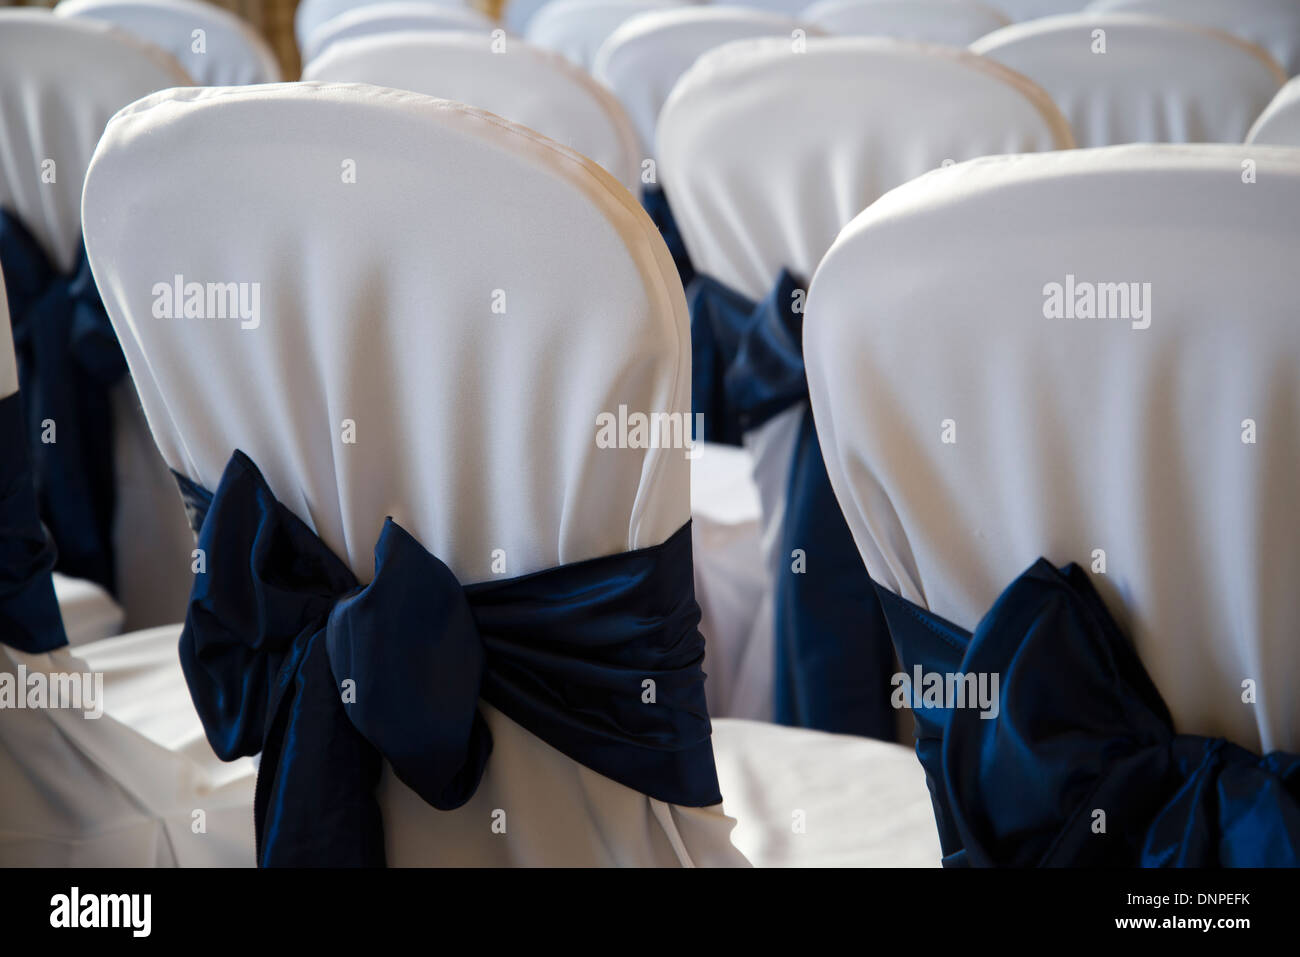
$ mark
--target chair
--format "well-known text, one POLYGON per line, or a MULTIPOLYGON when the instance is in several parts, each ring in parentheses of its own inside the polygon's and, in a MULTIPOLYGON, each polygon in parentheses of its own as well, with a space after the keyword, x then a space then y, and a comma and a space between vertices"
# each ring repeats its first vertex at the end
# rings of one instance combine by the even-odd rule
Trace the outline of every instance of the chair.
MULTIPOLYGON (((300 51, 305 51, 308 39, 313 32, 332 19, 362 7, 390 3, 394 0, 300 0, 294 12, 294 35, 300 51)), ((465 10, 470 7, 469 3, 458 0, 403 0, 437 9, 465 10)))
POLYGON ((964 47, 985 34, 1005 26, 1011 21, 998 10, 975 0, 821 0, 806 9, 802 15, 807 21, 834 35, 887 36, 906 40, 964 47))
MULTIPOLYGON (((193 535, 178 517, 171 524, 157 515, 155 497, 170 494, 167 474, 149 439, 107 319, 102 313, 82 252, 81 189, 89 158, 106 122, 118 109, 150 91, 190 82, 172 57, 104 23, 34 11, 0 10, 0 138, 7 146, 0 154, 0 251, 22 373, 43 516, 59 547, 58 572, 109 588, 126 611, 126 627, 135 628, 176 620, 183 612, 193 535)), ((65 586, 74 640, 104 636, 118 615, 101 590, 65 586)))
MULTIPOLYGON (((686 313, 669 258, 633 199, 604 170, 550 140, 481 110, 404 91, 336 82, 174 91, 144 99, 118 115, 99 146, 85 189, 87 246, 158 444, 196 513, 210 565, 196 584, 181 650, 193 691, 204 701, 225 586, 248 566, 220 544, 257 517, 239 506, 245 493, 280 502, 262 516, 281 524, 295 553, 319 555, 310 565, 273 560, 267 575, 332 568, 331 603, 350 580, 366 583, 364 603, 334 604, 330 658, 358 681, 351 718, 387 744, 410 728, 430 728, 379 763, 353 730, 320 745, 358 747, 324 769, 301 814, 279 823, 308 825, 303 854, 393 864, 742 864, 720 807, 672 803, 666 795, 705 798, 695 774, 712 765, 691 627, 670 648, 657 645, 656 609, 628 617, 647 631, 545 634, 554 603, 517 604, 532 582, 662 558, 662 592, 628 594, 672 603, 670 622, 691 623, 686 565, 676 559, 689 513, 689 464, 683 450, 626 436, 600 442, 601 414, 644 409, 686 416, 689 390, 686 313), (257 323, 154 318, 156 275, 257 284, 257 323), (370 807, 370 772, 354 786, 353 768, 373 768, 383 837, 364 830, 353 845, 321 840, 318 803, 338 800, 338 788, 370 807), (441 620, 452 640, 463 640, 468 619, 410 609, 466 595, 489 649, 479 706, 469 644, 435 668, 427 623, 441 620), (448 773, 464 748, 468 762, 441 794, 438 812, 407 784, 429 784, 412 766, 433 759, 448 773), (348 644, 358 657, 339 659, 354 613, 385 618, 382 643, 348 644), (381 597, 394 545, 427 586, 381 597), (553 674, 577 654, 587 670, 560 689, 553 674), (457 704, 470 710, 433 728, 421 715, 457 704), (614 780, 649 775, 656 797, 614 780), (203 232, 182 228, 193 216, 211 224, 203 232), (625 665, 611 677, 604 653, 625 665), (616 694, 631 674, 637 694, 616 694), (366 659, 396 657, 370 672, 366 659), (421 675, 441 686, 424 696, 421 675), (494 610, 494 595, 517 596, 494 610)), ((295 754, 274 751, 275 735, 262 742, 261 774, 292 790, 295 754)), ((346 708, 330 677, 298 671, 319 707, 346 708)), ((262 859, 274 861, 284 831, 274 827, 262 859)), ((251 639, 248 626, 231 625, 230 640, 251 639)), ((207 709, 210 733, 225 720, 207 709)))
POLYGON ((380 35, 336 43, 304 70, 304 80, 368 83, 427 94, 466 103, 531 128, 579 152, 598 163, 628 189, 639 189, 639 157, 634 130, 616 99, 586 73, 559 56, 515 38, 506 39, 503 53, 486 35, 423 33, 402 36, 380 35))
POLYGON ((1087 5, 1088 0, 986 0, 990 5, 1003 13, 1013 22, 1022 22, 1049 16, 1078 12, 1087 5))
POLYGON ((1286 79, 1264 51, 1223 32, 1162 19, 1121 14, 1107 15, 1082 14, 1049 18, 1008 27, 979 39, 969 49, 1020 72, 1047 90, 1068 119, 1081 147, 1141 142, 1241 142, 1251 123, 1286 79))
POLYGON ((538 46, 556 51, 586 70, 590 70, 597 52, 604 41, 620 24, 641 13, 681 6, 680 0, 550 0, 528 20, 524 34, 528 41, 538 46))
POLYGON ((1291 77, 1300 71, 1300 7, 1288 0, 1095 0, 1087 9, 1098 14, 1123 13, 1142 14, 1180 20, 1224 30, 1266 49, 1291 77))
POLYGON ((275 55, 260 34, 239 17, 215 5, 195 0, 61 0, 54 9, 56 15, 77 18, 87 18, 109 23, 170 53, 195 82, 201 85, 238 85, 280 81, 280 70, 275 55))
POLYGON ((302 47, 303 62, 308 64, 334 43, 342 40, 384 33, 401 33, 435 31, 490 33, 494 27, 492 21, 475 10, 468 8, 463 9, 406 0, 401 2, 364 5, 338 15, 325 22, 307 36, 302 47))
POLYGON ((1000 715, 940 694, 917 710, 918 753, 929 774, 948 864, 1214 866, 1298 863, 1300 848, 1278 820, 1295 820, 1300 707, 1291 689, 1300 659, 1291 624, 1300 610, 1300 513, 1291 505, 1300 456, 1300 407, 1293 376, 1300 349, 1292 284, 1300 163, 1295 152, 1263 147, 1138 145, 1033 156, 993 157, 934 172, 892 191, 848 225, 821 263, 809 294, 804 341, 812 405, 832 482, 863 560, 881 592, 905 674, 1000 676, 1000 715))
POLYGON ((1267 144, 1300 147, 1300 82, 1293 78, 1278 93, 1252 126, 1246 138, 1247 143, 1267 144))
POLYGON ((763 513, 763 559, 777 594, 763 604, 775 614, 774 713, 780 722, 894 739, 894 713, 886 699, 893 664, 887 641, 869 639, 875 610, 859 583, 864 574, 828 489, 816 474, 820 458, 807 414, 798 349, 802 278, 810 276, 841 227, 888 189, 947 161, 990 153, 1066 148, 1072 145, 1066 123, 1041 90, 997 64, 961 51, 877 38, 810 38, 805 53, 793 53, 788 40, 741 40, 708 52, 680 79, 660 114, 657 141, 664 186, 698 275, 691 291, 696 414, 705 414, 705 439, 744 444, 752 453, 763 513))

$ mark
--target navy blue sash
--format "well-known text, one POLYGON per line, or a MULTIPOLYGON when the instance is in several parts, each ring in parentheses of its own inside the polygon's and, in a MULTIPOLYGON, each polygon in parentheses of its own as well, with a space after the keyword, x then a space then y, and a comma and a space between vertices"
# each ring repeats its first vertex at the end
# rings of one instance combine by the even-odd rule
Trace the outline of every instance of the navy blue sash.
POLYGON ((953 706, 955 700, 914 701, 916 750, 926 771, 946 866, 1300 866, 1300 756, 1276 751, 1262 758, 1225 740, 1174 733, 1167 706, 1084 572, 1074 564, 1058 570, 1041 558, 1007 588, 971 634, 881 587, 881 600, 905 673, 999 675, 997 716, 986 719, 978 708, 953 706))
POLYGON ((672 257, 684 288, 688 287, 695 275, 695 271, 665 194, 660 187, 653 185, 646 185, 642 193, 642 205, 658 229, 672 257))
MULTIPOLYGON (((775 583, 775 718, 780 723, 891 740, 895 739, 895 713, 888 700, 895 659, 873 586, 830 486, 810 407, 805 409, 791 465, 780 553, 788 564, 796 548, 804 554, 807 568, 800 574, 787 565, 775 583)), ((710 277, 698 274, 688 295, 692 320, 694 412, 704 414, 704 440, 739 445, 743 434, 809 397, 802 353, 802 312, 795 310, 794 290, 806 287, 788 271, 783 271, 771 293, 758 305, 710 277)))
POLYGON ((67 644, 51 576, 56 557, 55 548, 39 518, 19 395, 15 393, 0 400, 0 485, 0 642, 27 653, 42 653, 67 644))
POLYGON ((262 752, 254 806, 259 865, 378 866, 385 862, 381 816, 373 791, 386 758, 399 778, 436 809, 458 808, 474 794, 491 750, 491 734, 477 707, 480 697, 568 757, 648 796, 687 807, 720 803, 701 668, 704 647, 694 598, 689 523, 660 546, 550 569, 520 578, 462 586, 447 567, 389 518, 375 548, 375 579, 364 587, 306 525, 276 500, 254 463, 236 451, 214 495, 178 475, 208 566, 196 579, 180 644, 181 665, 210 743, 223 760, 262 752))
POLYGON ((112 540, 115 491, 111 389, 126 373, 125 361, 95 284, 83 247, 71 274, 61 274, 29 231, 14 215, 0 208, 0 260, 9 301, 20 383, 26 413, 28 444, 32 451, 40 513, 58 546, 58 569, 69 575, 97 582, 112 591, 115 585, 112 540), (56 442, 42 442, 45 420, 54 421, 56 442))

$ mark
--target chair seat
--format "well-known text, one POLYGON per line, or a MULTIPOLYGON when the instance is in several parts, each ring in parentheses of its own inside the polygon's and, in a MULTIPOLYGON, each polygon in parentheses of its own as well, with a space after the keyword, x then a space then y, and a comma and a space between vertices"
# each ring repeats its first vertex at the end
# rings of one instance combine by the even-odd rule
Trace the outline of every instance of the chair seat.
POLYGON ((106 591, 99 586, 86 580, 73 578, 55 573, 53 577, 56 596, 69 643, 74 646, 88 644, 118 634, 121 630, 124 619, 123 611, 106 591))
POLYGON ((870 739, 743 720, 714 719, 713 740, 725 811, 738 822, 731 838, 755 867, 841 866, 938 867, 941 855, 925 774, 910 747, 870 739), (796 831, 796 812, 803 812, 803 832, 796 831))

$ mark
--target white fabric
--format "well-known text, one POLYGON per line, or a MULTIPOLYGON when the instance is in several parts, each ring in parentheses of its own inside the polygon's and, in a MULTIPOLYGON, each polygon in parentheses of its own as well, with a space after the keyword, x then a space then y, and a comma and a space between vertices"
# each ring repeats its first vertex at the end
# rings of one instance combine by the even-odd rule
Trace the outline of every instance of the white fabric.
POLYGON ((483 34, 423 33, 399 36, 390 34, 337 42, 304 70, 303 79, 367 83, 426 94, 465 103, 530 128, 594 160, 630 190, 639 191, 639 152, 634 128, 614 96, 589 75, 560 56, 515 38, 495 41, 483 34))
POLYGON ((577 65, 589 70, 600 46, 619 25, 632 17, 644 12, 681 6, 680 0, 550 0, 528 20, 525 36, 532 43, 558 52, 577 65))
POLYGON ((796 31, 817 33, 790 17, 737 7, 713 6, 688 6, 651 10, 626 19, 604 40, 594 58, 591 74, 612 89, 635 124, 645 156, 653 156, 654 133, 659 113, 674 84, 702 53, 726 42, 751 37, 782 36, 793 40, 796 31))
MULTIPOLYGON (((783 267, 809 278, 842 226, 885 191, 944 162, 990 153, 1071 147, 1067 124, 1041 90, 997 64, 961 50, 876 38, 810 38, 804 53, 794 53, 787 39, 739 40, 703 54, 677 84, 660 114, 657 137, 663 183, 695 268, 756 301, 764 297, 783 267)), ((789 559, 777 551, 792 446, 804 407, 800 404, 747 435, 762 506, 762 544, 750 560, 766 565, 751 578, 790 573, 789 559)), ((771 709, 771 656, 763 674, 753 676, 771 709)), ((743 656, 743 649, 726 652, 727 660, 743 656)), ((771 647, 771 636, 763 636, 758 646, 771 647)))
POLYGON ((849 867, 939 867, 941 850, 924 772, 911 748, 892 743, 748 721, 723 719, 714 721, 714 740, 725 810, 738 821, 733 837, 736 845, 756 867, 844 866, 849 867))
POLYGON ((874 35, 930 43, 965 46, 987 33, 1007 25, 1010 21, 1002 12, 975 0, 821 0, 808 8, 802 15, 808 21, 836 35, 874 35))
POLYGON ((77 646, 97 641, 121 634, 124 621, 123 611, 104 589, 92 582, 55 573, 53 577, 54 588, 67 639, 70 645, 77 646))
POLYGON ((210 3, 193 0, 62 0, 54 9, 55 15, 96 20, 110 23, 131 34, 168 52, 177 60, 195 82, 201 85, 236 85, 279 81, 280 71, 274 53, 258 32, 238 16, 210 3), (202 30, 202 49, 196 52, 194 31, 202 30))
POLYGON ((1278 93, 1252 126, 1245 142, 1300 147, 1300 76, 1289 81, 1278 93))
MULTIPOLYGON (((234 449, 243 449, 258 464, 280 501, 302 518, 363 582, 371 579, 374 543, 390 515, 468 584, 504 573, 510 576, 661 543, 689 517, 689 462, 683 449, 598 448, 597 415, 620 407, 686 414, 690 407, 688 318, 672 260, 636 201, 600 168, 552 142, 482 111, 408 92, 345 84, 301 84, 175 91, 142 100, 117 116, 101 142, 88 176, 84 206, 90 257, 163 455, 173 467, 211 490, 234 449), (260 324, 253 330, 228 320, 153 319, 153 283, 178 273, 189 281, 260 282, 260 324), (355 443, 345 442, 346 419, 355 426, 355 443)), ((728 837, 734 823, 719 808, 673 808, 588 771, 485 705, 495 745, 483 782, 467 806, 451 813, 433 810, 387 773, 380 791, 392 863, 743 864, 728 837), (493 809, 507 811, 507 834, 491 832, 493 809)))
MULTIPOLYGON (((149 92, 190 82, 172 56, 108 24, 89 19, 56 17, 44 11, 0 10, 0 206, 15 211, 62 270, 70 269, 81 241, 80 207, 82 184, 89 159, 107 121, 117 110, 149 92), (52 169, 54 182, 43 182, 43 173, 52 169)), ((176 501, 174 485, 151 442, 130 382, 123 382, 113 393, 118 497, 115 536, 119 592, 130 629, 179 620, 190 587, 189 556, 194 541, 182 514, 167 507, 176 501), (125 458, 122 450, 143 450, 143 454, 125 458), (167 489, 161 508, 157 489, 167 489)))
POLYGON ((1120 12, 1151 15, 1192 22, 1206 26, 1225 30, 1266 49, 1290 76, 1300 73, 1300 5, 1293 0, 1096 0, 1087 8, 1092 12, 1103 13, 1120 12))
MULTIPOLYGON (((361 7, 378 4, 387 4, 393 0, 300 0, 294 12, 294 26, 295 38, 300 51, 304 51, 307 38, 321 26, 334 18, 361 7)), ((436 8, 468 9, 471 4, 465 0, 406 0, 436 8)))
POLYGON ((971 50, 1020 72, 1047 90, 1067 117, 1080 147, 1142 142, 1241 142, 1252 122, 1286 79, 1264 51, 1221 31, 1163 19, 1123 14, 1103 15, 1081 14, 1049 18, 1008 27, 986 36, 971 45, 971 50), (1105 53, 1093 52, 1100 40, 1095 31, 1104 31, 1105 53))
POLYGON ((504 25, 512 33, 523 35, 526 31, 527 26, 537 11, 552 0, 506 0, 501 14, 504 25))
POLYGON ((0 719, 0 866, 245 866, 254 862, 252 810, 255 769, 249 758, 224 764, 212 753, 189 697, 176 653, 179 626, 170 626, 40 655, 27 655, 0 644, 0 670, 15 679, 40 672, 47 676, 102 675, 102 716, 91 719, 83 708, 6 709, 0 719))
POLYGON ((1078 12, 1087 5, 1088 0, 984 0, 991 6, 1001 11, 1013 22, 1021 22, 1054 15, 1078 12))
POLYGON ((1300 152, 1268 147, 1144 145, 975 161, 916 180, 881 199, 846 228, 819 268, 807 303, 804 343, 813 406, 830 477, 868 570, 876 581, 969 630, 1007 586, 1038 557, 1099 571, 1097 549, 1104 550, 1105 573, 1090 576, 1123 629, 1132 637, 1180 732, 1224 737, 1253 750, 1300 750, 1299 643, 1300 511, 1295 508, 1295 477, 1300 471, 1300 409, 1294 379, 1300 352, 1294 285, 1300 152), (1124 319, 1045 319, 1047 287, 1069 277, 1088 283, 1150 283, 1150 326, 1140 330, 1124 319), (1242 442, 1247 418, 1257 423, 1257 443, 1242 442), (953 420, 956 442, 942 442, 944 420, 953 420), (1243 701, 1248 679, 1258 693, 1254 704, 1243 701))
POLYGON ((342 40, 384 33, 401 33, 436 30, 491 33, 493 22, 474 9, 439 6, 406 0, 406 2, 382 3, 357 7, 326 21, 306 37, 301 50, 303 62, 310 63, 332 44, 342 40))

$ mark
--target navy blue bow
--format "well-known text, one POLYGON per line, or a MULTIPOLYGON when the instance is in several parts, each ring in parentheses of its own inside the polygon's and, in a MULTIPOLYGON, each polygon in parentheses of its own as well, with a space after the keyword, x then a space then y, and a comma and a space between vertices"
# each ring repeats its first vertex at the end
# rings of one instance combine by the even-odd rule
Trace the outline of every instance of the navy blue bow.
POLYGON ((58 569, 72 576, 89 579, 113 590, 115 582, 112 548, 112 529, 115 500, 112 409, 109 389, 124 377, 126 366, 117 339, 102 305, 83 246, 71 273, 61 273, 17 217, 0 208, 0 260, 9 301, 29 445, 33 455, 40 512, 58 547, 58 569), (46 423, 54 424, 52 436, 46 423))
POLYGON ((387 521, 375 549, 375 579, 364 587, 307 526, 277 501, 253 462, 236 451, 214 495, 178 476, 208 566, 196 579, 180 646, 181 665, 209 740, 223 760, 262 752, 254 807, 260 865, 383 865, 383 825, 373 791, 386 757, 397 776, 435 808, 456 809, 474 794, 491 749, 491 735, 476 706, 480 696, 550 745, 593 770, 657 799, 689 807, 720 803, 703 683, 699 611, 694 599, 689 524, 656 547, 563 566, 523 577, 462 587, 449 569, 392 520, 387 521))
POLYGON ((0 400, 0 483, 0 642, 28 653, 41 653, 67 644, 51 577, 56 555, 54 547, 39 518, 18 392, 0 400))
MULTIPOLYGON (((790 470, 780 555, 789 565, 775 581, 775 717, 780 723, 895 740, 895 713, 888 702, 895 659, 873 586, 830 485, 811 412, 807 407, 800 426, 790 470), (796 570, 795 551, 802 553, 806 567, 796 570)), ((758 305, 706 275, 697 275, 689 294, 692 322, 694 412, 704 414, 704 440, 740 445, 742 435, 809 397, 802 350, 802 281, 784 270, 769 295, 758 305)))
POLYGON ((1006 589, 972 634, 880 587, 881 599, 905 674, 999 676, 996 707, 983 709, 937 693, 929 701, 913 692, 918 757, 925 766, 946 866, 1300 866, 1300 756, 1276 752, 1262 758, 1222 739, 1175 734, 1167 706, 1086 575, 1076 564, 1057 570, 1041 558, 1006 589))
POLYGON ((680 279, 684 288, 688 287, 695 275, 695 271, 683 239, 678 228, 666 195, 659 186, 648 185, 642 191, 642 205, 659 231, 677 268, 680 279))

